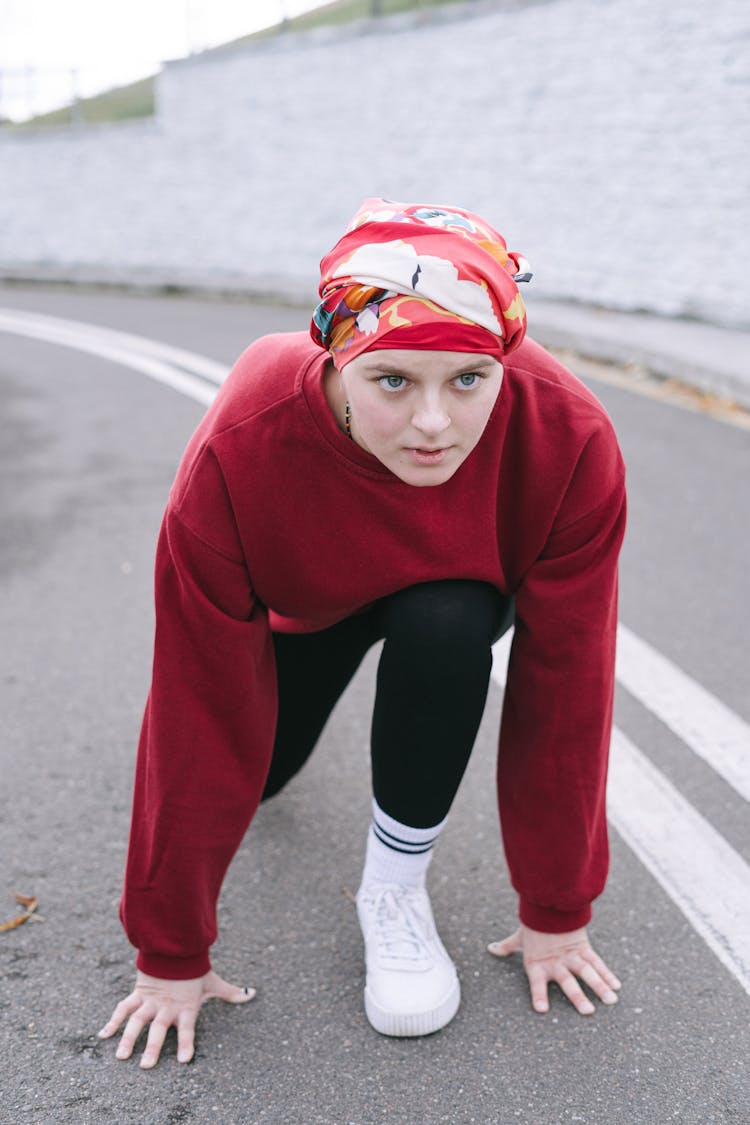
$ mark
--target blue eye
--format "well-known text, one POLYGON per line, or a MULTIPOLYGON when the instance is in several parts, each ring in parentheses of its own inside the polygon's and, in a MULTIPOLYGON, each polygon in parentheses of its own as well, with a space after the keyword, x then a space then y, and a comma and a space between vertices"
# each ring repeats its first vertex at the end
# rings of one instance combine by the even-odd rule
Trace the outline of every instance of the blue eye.
POLYGON ((456 382, 459 387, 469 389, 474 387, 481 377, 475 372, 466 372, 457 377, 456 382))
POLYGON ((385 389, 389 391, 396 391, 402 389, 406 381, 404 377, 399 375, 386 375, 388 376, 383 376, 378 379, 379 384, 385 389))

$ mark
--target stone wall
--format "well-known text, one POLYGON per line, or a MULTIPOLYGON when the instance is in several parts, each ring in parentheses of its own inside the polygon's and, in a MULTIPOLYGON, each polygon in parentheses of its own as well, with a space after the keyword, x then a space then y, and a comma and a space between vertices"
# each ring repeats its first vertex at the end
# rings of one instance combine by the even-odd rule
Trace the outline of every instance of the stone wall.
POLYGON ((431 18, 403 17, 280 37, 168 65, 159 79, 157 118, 150 121, 32 135, 0 135, 0 272, 156 283, 165 282, 313 295, 319 258, 337 238, 360 199, 368 195, 456 203, 483 212, 532 263, 538 295, 750 325, 749 161, 750 9, 743 0, 589 0, 549 0, 535 3, 470 3, 437 11, 431 18))

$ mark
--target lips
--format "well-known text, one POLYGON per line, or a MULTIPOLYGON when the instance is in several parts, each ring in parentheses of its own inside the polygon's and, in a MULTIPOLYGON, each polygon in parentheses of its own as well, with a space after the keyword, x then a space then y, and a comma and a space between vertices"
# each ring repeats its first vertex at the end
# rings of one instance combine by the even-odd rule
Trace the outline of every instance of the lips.
POLYGON ((415 463, 424 465, 437 464, 441 462, 449 454, 450 447, 413 447, 406 450, 407 454, 415 463))

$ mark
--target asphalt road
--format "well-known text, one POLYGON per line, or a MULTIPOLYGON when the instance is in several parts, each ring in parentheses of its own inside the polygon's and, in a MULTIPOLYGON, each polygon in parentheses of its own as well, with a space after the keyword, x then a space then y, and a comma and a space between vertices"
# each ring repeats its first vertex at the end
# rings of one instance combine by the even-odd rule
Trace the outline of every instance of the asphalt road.
MULTIPOLYGON (((150 670, 152 558, 156 532, 176 463, 203 409, 187 395, 101 356, 0 330, 0 426, 2 789, 0 921, 14 914, 14 892, 38 895, 43 920, 0 935, 0 1122, 267 1125, 459 1125, 500 1123, 621 1125, 750 1123, 750 998, 739 969, 732 972, 638 852, 614 830, 612 874, 591 929, 596 945, 624 982, 620 1004, 583 1020, 558 994, 547 1017, 532 1014, 521 966, 489 958, 484 945, 514 928, 515 901, 502 862, 494 801, 494 748, 502 691, 493 686, 472 762, 431 870, 431 891, 442 936, 457 961, 463 988, 462 1010, 447 1030, 420 1040, 390 1040, 376 1035, 363 1017, 361 944, 350 894, 357 885, 369 809, 367 741, 374 660, 369 659, 342 702, 310 764, 279 799, 260 811, 231 869, 222 897, 215 965, 227 978, 258 986, 258 998, 240 1009, 214 1003, 203 1010, 194 1064, 178 1067, 173 1040, 153 1073, 114 1059, 114 1043, 100 1043, 94 1034, 132 982, 132 955, 115 914, 127 835, 134 750, 150 670)), ((750 722, 748 558, 750 431, 595 380, 591 384, 615 420, 629 468, 630 526, 622 563, 621 620, 746 723, 750 722)), ((265 305, 7 287, 0 290, 0 305, 105 325, 194 351, 228 365, 251 339, 268 331, 305 327, 304 312, 265 305)), ((747 801, 632 692, 618 689, 617 724, 706 825, 722 835, 741 876, 750 860, 747 801)), ((742 905, 724 944, 744 941, 742 905)))

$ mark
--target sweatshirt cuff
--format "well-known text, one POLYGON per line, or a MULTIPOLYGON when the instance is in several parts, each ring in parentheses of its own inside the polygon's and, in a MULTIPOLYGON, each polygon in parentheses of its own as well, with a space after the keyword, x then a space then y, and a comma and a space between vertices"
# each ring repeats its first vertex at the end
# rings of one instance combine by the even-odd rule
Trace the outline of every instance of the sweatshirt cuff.
POLYGON ((140 951, 136 959, 136 968, 148 975, 161 979, 180 980, 194 979, 204 976, 211 968, 210 960, 208 952, 189 957, 177 957, 146 953, 140 951))
POLYGON ((521 896, 519 903, 519 917, 521 922, 529 928, 540 932, 553 933, 566 933, 585 927, 590 922, 592 914, 591 904, 587 904, 575 911, 562 911, 532 902, 521 896))

